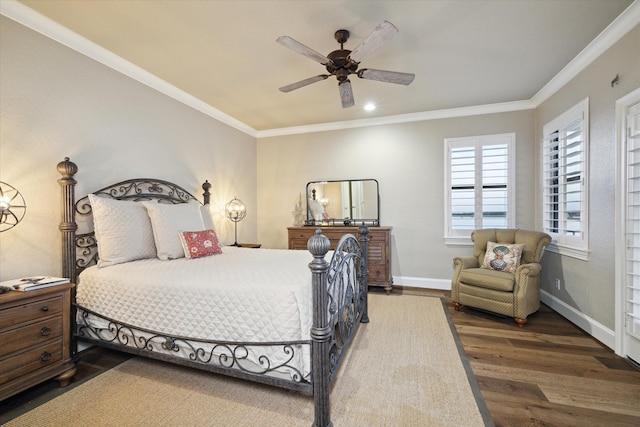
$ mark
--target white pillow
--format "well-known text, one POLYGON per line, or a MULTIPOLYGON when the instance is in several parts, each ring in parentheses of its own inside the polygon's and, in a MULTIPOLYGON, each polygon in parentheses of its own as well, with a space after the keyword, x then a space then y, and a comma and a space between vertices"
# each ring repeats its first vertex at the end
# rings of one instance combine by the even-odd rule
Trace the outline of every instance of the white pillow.
POLYGON ((98 252, 99 256, 98 267, 103 267, 139 259, 154 258, 156 253, 151 223, 144 206, 140 202, 126 201, 99 197, 93 194, 89 194, 89 201, 92 208, 95 236, 98 243, 98 252))
POLYGON ((157 256, 160 260, 169 260, 184 257, 184 253, 179 233, 182 231, 200 231, 205 229, 201 213, 201 205, 197 203, 162 204, 154 201, 144 201, 142 203, 147 210, 148 215, 151 221, 157 256))
POLYGON ((201 213, 205 230, 215 230, 215 226, 214 225, 213 220, 210 209, 210 205, 202 205, 201 208, 201 213))

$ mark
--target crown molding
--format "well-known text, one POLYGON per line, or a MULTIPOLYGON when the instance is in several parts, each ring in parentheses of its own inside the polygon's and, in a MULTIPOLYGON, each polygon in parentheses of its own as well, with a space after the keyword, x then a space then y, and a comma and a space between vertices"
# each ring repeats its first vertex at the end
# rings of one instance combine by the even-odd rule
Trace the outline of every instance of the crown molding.
POLYGON ((257 131, 244 123, 226 114, 197 98, 115 54, 48 18, 16 0, 1 0, 0 5, 0 14, 5 16, 53 40, 141 83, 198 111, 253 137, 257 136, 257 131))
POLYGON ((533 109, 536 108, 531 101, 523 100, 525 101, 518 101, 483 105, 430 111, 357 120, 335 122, 301 126, 257 131, 257 139, 269 137, 319 132, 385 125, 451 118, 518 111, 533 109))
POLYGON ((271 129, 259 131, 232 117, 96 44, 37 12, 16 0, 1 0, 0 5, 1 14, 92 59, 207 115, 244 133, 257 139, 278 136, 347 129, 362 127, 488 114, 534 109, 554 94, 633 28, 640 23, 640 0, 636 0, 566 66, 529 100, 439 110, 358 120, 334 122, 313 125, 271 129))

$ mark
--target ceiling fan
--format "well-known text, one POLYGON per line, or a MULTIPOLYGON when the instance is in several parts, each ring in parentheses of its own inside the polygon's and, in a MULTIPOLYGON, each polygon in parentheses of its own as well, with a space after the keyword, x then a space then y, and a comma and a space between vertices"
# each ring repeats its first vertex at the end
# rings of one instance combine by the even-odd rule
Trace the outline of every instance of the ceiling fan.
POLYGON ((339 82, 338 86, 343 109, 355 105, 349 74, 355 74, 359 78, 397 84, 408 85, 414 80, 415 74, 364 68, 358 70, 360 63, 377 49, 387 40, 398 33, 398 29, 391 23, 387 21, 383 21, 352 51, 344 49, 344 44, 348 39, 350 35, 349 31, 342 29, 335 32, 334 36, 341 48, 333 51, 326 56, 319 53, 288 36, 281 36, 277 38, 276 42, 325 66, 329 74, 320 74, 279 88, 280 91, 286 93, 325 79, 331 76, 335 76, 339 82))

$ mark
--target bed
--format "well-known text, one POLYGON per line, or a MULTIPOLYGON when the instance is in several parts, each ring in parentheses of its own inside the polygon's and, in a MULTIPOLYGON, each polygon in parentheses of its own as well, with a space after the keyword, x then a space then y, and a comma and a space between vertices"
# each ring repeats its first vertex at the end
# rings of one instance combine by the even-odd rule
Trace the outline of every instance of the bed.
POLYGON ((329 241, 318 229, 308 242, 308 251, 245 248, 219 245, 209 210, 211 183, 203 183, 203 203, 179 185, 156 179, 132 179, 104 187, 76 200, 75 192, 77 165, 66 158, 58 166, 62 198, 62 273, 77 284, 73 297, 73 343, 81 341, 217 373, 307 393, 314 398, 314 426, 331 426, 329 396, 333 381, 360 322, 367 322, 367 267, 368 227, 360 227, 358 238, 350 234, 344 235, 334 251, 329 251, 329 241))

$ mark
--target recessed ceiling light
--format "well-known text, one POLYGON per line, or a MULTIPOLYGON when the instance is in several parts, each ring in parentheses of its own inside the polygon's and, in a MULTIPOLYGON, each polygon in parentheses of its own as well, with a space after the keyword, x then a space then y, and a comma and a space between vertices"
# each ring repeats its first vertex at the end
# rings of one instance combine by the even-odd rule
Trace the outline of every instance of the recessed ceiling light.
POLYGON ((367 111, 372 111, 376 109, 376 105, 374 103, 370 102, 366 104, 365 103, 364 109, 367 111))

